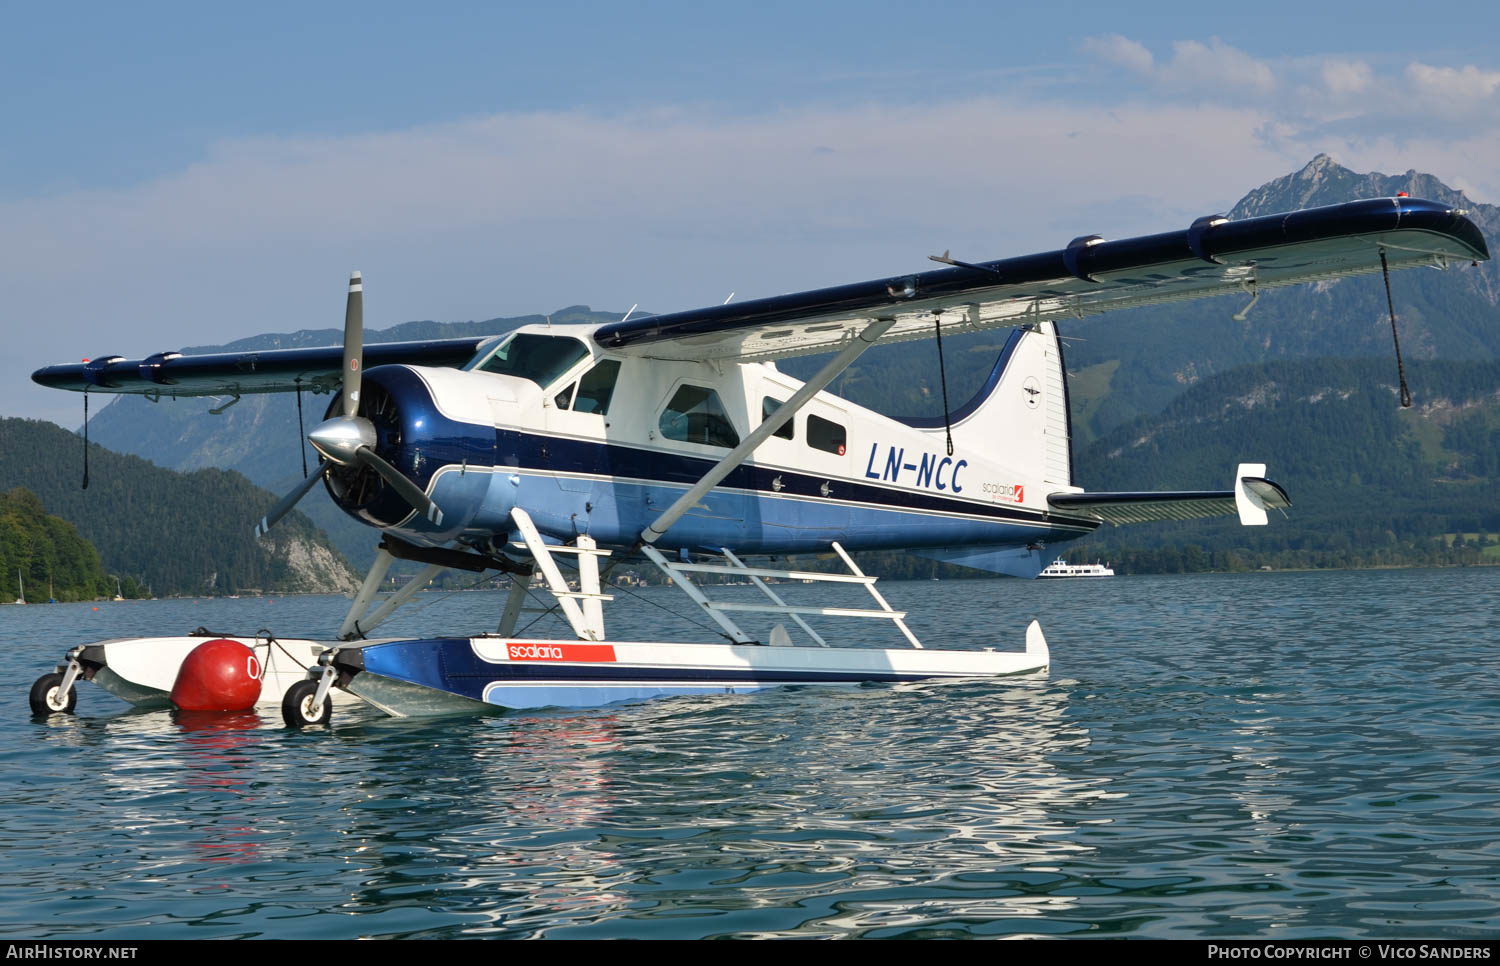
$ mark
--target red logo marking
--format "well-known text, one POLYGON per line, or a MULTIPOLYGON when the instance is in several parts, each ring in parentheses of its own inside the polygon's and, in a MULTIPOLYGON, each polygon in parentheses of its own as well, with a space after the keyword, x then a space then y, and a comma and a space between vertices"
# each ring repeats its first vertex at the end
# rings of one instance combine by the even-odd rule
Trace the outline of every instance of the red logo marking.
POLYGON ((533 661, 615 662, 613 645, 603 644, 537 643, 513 643, 507 643, 506 650, 509 660, 533 661))

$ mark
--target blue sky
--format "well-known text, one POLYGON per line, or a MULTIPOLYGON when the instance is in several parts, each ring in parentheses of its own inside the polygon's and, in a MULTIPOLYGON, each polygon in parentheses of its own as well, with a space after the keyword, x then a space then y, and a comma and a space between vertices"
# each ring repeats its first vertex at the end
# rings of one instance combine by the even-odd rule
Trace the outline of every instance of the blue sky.
POLYGON ((412 318, 467 319, 547 311, 571 304, 664 311, 913 270, 934 250, 983 259, 1057 247, 1084 232, 1116 237, 1176 228, 1326 151, 1356 170, 1428 170, 1486 202, 1500 201, 1500 22, 1493 4, 1444 4, 1416 21, 1409 5, 1271 3, 1203 11, 1203 5, 814 4, 446 5, 0 5, 0 312, 10 349, 0 360, 0 413, 76 421, 77 400, 33 387, 26 377, 38 365, 113 352, 129 356, 267 331, 339 325, 347 271, 366 272, 368 324, 379 327, 412 318))

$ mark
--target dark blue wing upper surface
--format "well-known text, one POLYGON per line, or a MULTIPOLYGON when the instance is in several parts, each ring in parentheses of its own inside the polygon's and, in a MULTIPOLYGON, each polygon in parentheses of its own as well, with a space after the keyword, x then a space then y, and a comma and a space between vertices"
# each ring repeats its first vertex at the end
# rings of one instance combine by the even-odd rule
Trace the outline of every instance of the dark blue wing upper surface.
POLYGON ((606 324, 597 329, 594 339, 604 349, 670 359, 771 358, 833 350, 871 319, 893 316, 898 321, 882 341, 931 337, 935 312, 942 319, 945 332, 975 331, 1254 288, 1266 288, 1379 271, 1379 251, 1386 249, 1391 268, 1489 258, 1482 233, 1463 213, 1434 202, 1400 197, 1369 200, 1238 221, 1208 216, 1186 230, 1114 241, 1085 237, 1058 251, 864 282, 746 302, 606 324))

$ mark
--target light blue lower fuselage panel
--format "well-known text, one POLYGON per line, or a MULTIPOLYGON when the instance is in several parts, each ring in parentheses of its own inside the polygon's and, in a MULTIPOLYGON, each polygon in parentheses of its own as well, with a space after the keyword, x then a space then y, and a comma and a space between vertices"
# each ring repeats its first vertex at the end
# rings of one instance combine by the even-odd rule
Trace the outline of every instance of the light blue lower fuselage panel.
MULTIPOLYGON (((825 552, 833 540, 851 550, 934 547, 1021 547, 1041 543, 1053 545, 1092 533, 1090 526, 1052 520, 1035 514, 977 504, 934 510, 722 489, 710 492, 657 543, 664 549, 729 547, 741 554, 780 554, 825 552)), ((524 505, 541 532, 563 539, 585 532, 604 546, 631 546, 643 529, 678 498, 686 487, 640 482, 583 479, 532 474, 509 474, 493 481, 471 472, 464 478, 450 472, 439 479, 433 494, 439 505, 480 505, 465 529, 470 533, 509 532, 511 506, 524 505)), ((415 521, 402 531, 433 543, 460 535, 415 521)))

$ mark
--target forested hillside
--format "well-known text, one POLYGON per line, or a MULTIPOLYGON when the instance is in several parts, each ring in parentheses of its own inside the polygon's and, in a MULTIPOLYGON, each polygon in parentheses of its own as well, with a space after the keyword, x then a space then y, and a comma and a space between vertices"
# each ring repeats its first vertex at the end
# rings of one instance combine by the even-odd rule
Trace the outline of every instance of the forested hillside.
POLYGON ((1274 518, 1266 528, 1242 528, 1232 521, 1177 523, 1106 529, 1068 552, 1080 557, 1108 557, 1133 569, 1233 569, 1251 566, 1343 566, 1500 561, 1487 549, 1500 525, 1500 360, 1466 363, 1417 361, 1407 365, 1411 382, 1422 387, 1418 406, 1400 410, 1391 368, 1381 361, 1312 360, 1253 365, 1202 381, 1155 416, 1140 417, 1102 437, 1075 459, 1080 479, 1089 489, 1225 489, 1238 461, 1265 461, 1269 476, 1286 487, 1294 503, 1287 519, 1274 518), (1235 552, 1209 562, 1203 554, 1235 552))
POLYGON ((45 602, 51 597, 59 601, 78 601, 113 595, 117 586, 103 569, 98 552, 69 522, 47 512, 42 503, 32 492, 19 487, 0 494, 0 602, 14 602, 23 588, 28 603, 45 602))
POLYGON ((50 511, 71 522, 97 549, 107 571, 133 577, 157 595, 231 593, 246 591, 343 591, 354 584, 347 565, 306 518, 297 513, 281 523, 267 540, 257 541, 252 534, 253 523, 271 507, 277 498, 236 473, 213 469, 182 473, 160 468, 140 458, 111 452, 96 444, 90 447, 90 488, 81 490, 82 439, 49 422, 0 418, 0 492, 21 486, 35 494, 50 511))

